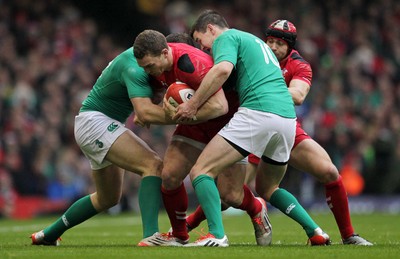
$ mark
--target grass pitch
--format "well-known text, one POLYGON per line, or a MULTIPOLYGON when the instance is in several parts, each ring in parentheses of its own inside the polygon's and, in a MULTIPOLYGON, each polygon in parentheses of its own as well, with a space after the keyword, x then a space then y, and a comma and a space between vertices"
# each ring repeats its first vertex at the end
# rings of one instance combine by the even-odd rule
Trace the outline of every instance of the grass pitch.
MULTIPOLYGON (((339 232, 333 218, 332 214, 312 214, 313 219, 331 236, 332 245, 324 247, 314 247, 306 246, 307 238, 302 228, 292 220, 279 212, 271 212, 270 217, 273 227, 273 242, 271 246, 265 247, 260 247, 256 245, 251 222, 246 214, 230 215, 224 213, 225 230, 230 242, 230 246, 226 248, 212 248, 206 247, 196 248, 174 247, 149 247, 145 248, 135 246, 142 238, 141 218, 137 215, 132 213, 116 215, 100 214, 80 225, 67 231, 62 237, 61 246, 57 247, 31 246, 29 237, 31 233, 41 229, 54 221, 57 217, 45 217, 29 220, 20 221, 0 219, 0 258, 94 258, 98 259, 103 258, 244 258, 369 258, 400 258, 400 215, 388 214, 368 214, 362 215, 352 214, 352 222, 357 232, 375 244, 373 247, 346 246, 341 244, 339 232)), ((169 228, 169 223, 166 214, 161 213, 159 218, 160 230, 166 232, 169 228)), ((191 233, 191 241, 197 240, 198 235, 195 231, 191 233)), ((207 230, 206 224, 202 223, 198 230, 202 227, 207 230)))

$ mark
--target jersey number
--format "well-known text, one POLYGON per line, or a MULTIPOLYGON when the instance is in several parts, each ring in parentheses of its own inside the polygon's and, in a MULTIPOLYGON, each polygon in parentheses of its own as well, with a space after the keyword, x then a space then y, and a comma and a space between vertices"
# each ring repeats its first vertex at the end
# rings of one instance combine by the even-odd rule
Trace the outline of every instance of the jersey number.
POLYGON ((280 69, 280 66, 277 60, 272 52, 272 51, 268 46, 268 45, 258 39, 254 40, 259 44, 263 53, 266 64, 269 64, 271 59, 272 63, 280 69))

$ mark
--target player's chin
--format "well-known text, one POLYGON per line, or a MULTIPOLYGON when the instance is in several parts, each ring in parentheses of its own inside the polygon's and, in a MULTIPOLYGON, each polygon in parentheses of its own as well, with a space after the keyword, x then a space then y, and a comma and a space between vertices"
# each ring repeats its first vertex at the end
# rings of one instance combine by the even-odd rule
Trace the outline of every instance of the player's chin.
POLYGON ((153 71, 149 72, 150 75, 154 77, 158 77, 159 76, 162 74, 162 71, 153 71))

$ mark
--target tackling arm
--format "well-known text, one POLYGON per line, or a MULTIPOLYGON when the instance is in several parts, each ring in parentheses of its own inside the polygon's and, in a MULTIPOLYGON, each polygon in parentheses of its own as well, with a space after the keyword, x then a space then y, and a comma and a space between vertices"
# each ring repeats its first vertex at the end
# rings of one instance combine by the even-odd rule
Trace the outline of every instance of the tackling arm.
MULTIPOLYGON (((196 124, 210 120, 226 114, 229 110, 228 103, 223 90, 220 89, 212 96, 200 107, 195 116, 193 120, 187 121, 182 121, 178 123, 182 124, 196 124)), ((170 116, 172 120, 176 112, 176 108, 174 108, 164 97, 164 109, 166 113, 170 116)))
POLYGON ((221 116, 227 113, 229 109, 227 100, 225 96, 224 92, 222 88, 213 95, 201 106, 200 107, 196 114, 196 116, 197 120, 204 121, 216 118, 217 117, 221 116))
POLYGON ((170 117, 166 115, 162 107, 153 103, 151 99, 146 97, 142 98, 136 97, 135 98, 131 98, 131 102, 134 108, 135 114, 139 122, 137 124, 141 125, 141 126, 153 124, 165 125, 172 124, 176 124, 170 117))
POLYGON ((212 95, 219 89, 228 78, 233 68, 233 64, 227 61, 223 61, 213 66, 206 75, 203 80, 199 87, 196 91, 192 98, 187 102, 180 104, 177 108, 177 114, 172 118, 180 121, 191 119, 195 116, 199 107, 203 105, 208 99, 212 95))

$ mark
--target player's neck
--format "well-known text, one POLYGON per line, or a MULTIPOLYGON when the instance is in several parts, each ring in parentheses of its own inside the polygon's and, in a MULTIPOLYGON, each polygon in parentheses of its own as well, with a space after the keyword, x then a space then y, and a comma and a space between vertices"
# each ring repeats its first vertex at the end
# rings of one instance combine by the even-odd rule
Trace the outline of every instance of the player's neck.
POLYGON ((164 70, 169 71, 171 71, 173 68, 174 61, 173 54, 173 49, 170 47, 168 47, 167 63, 167 68, 164 70))

